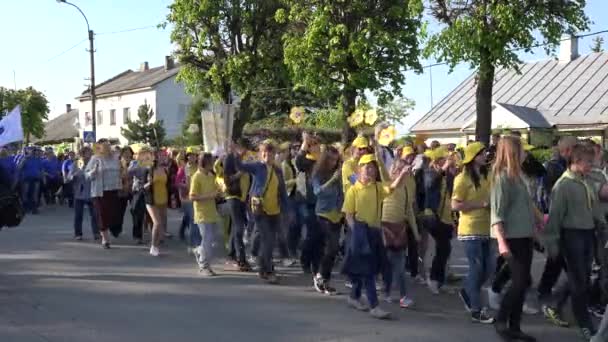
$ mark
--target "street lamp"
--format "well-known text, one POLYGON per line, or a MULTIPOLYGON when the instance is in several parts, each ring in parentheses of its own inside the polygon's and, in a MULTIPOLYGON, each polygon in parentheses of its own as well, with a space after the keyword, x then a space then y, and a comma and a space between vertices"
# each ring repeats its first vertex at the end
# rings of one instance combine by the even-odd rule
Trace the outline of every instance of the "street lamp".
POLYGON ((84 18, 87 25, 89 43, 90 63, 90 78, 91 84, 90 89, 91 103, 92 125, 92 130, 95 137, 97 140, 96 131, 96 110, 95 79, 94 56, 94 32, 90 28, 88 20, 86 16, 81 9, 77 6, 65 0, 57 0, 57 2, 69 5, 74 7, 81 13, 84 18))

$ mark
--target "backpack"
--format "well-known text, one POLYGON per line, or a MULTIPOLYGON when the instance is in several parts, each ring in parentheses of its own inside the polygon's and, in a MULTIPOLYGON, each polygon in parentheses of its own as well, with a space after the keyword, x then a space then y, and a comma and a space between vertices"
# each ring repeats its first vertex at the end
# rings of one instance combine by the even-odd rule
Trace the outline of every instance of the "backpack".
POLYGON ((25 211, 22 204, 21 200, 16 193, 7 189, 3 187, 0 187, 0 229, 3 227, 15 227, 19 225, 22 221, 25 215, 25 211))

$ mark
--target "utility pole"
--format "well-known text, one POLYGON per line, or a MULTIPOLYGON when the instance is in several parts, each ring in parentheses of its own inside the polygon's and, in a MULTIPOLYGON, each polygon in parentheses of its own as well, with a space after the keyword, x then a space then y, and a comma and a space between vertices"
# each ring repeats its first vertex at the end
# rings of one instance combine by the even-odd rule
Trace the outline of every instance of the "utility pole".
POLYGON ((95 53, 94 46, 94 34, 93 30, 88 30, 89 38, 89 42, 90 64, 90 83, 91 81, 90 88, 91 102, 92 124, 92 130, 97 140, 96 131, 96 103, 95 84, 94 51, 95 53))
POLYGON ((86 16, 81 9, 77 6, 71 3, 66 0, 57 0, 58 3, 63 3, 71 6, 77 9, 82 15, 86 21, 89 41, 90 65, 90 92, 91 106, 92 126, 92 130, 94 135, 96 139, 98 138, 96 134, 96 106, 95 83, 94 53, 94 32, 90 28, 88 20, 86 16))

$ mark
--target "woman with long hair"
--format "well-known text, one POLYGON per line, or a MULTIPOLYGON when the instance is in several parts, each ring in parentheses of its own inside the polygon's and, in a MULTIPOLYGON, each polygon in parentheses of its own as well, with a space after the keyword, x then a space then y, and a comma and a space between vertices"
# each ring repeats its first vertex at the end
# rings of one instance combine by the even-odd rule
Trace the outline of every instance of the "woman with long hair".
POLYGON ((128 170, 134 154, 132 149, 128 146, 122 148, 119 156, 120 166, 120 175, 122 184, 122 188, 118 193, 118 209, 116 223, 114 226, 110 227, 110 231, 114 237, 118 237, 122 233, 123 229, 124 215, 129 202, 132 197, 132 177, 129 176, 128 170))
POLYGON ((471 314, 471 318, 473 322, 489 324, 494 322, 494 319, 482 310, 481 301, 481 287, 489 277, 493 269, 494 256, 491 251, 490 236, 490 212, 489 208, 490 186, 484 145, 478 141, 468 145, 465 149, 465 156, 463 161, 464 169, 455 179, 452 197, 452 208, 460 213, 458 228, 458 239, 463 243, 469 266, 468 275, 459 294, 464 303, 465 307, 471 314))
POLYGON ((162 238, 166 235, 167 221, 167 210, 169 203, 170 189, 171 187, 169 175, 166 165, 167 156, 164 151, 158 151, 154 160, 153 165, 148 171, 147 178, 147 182, 144 186, 146 207, 153 224, 150 253, 153 256, 159 256, 160 253, 159 248, 162 238))
POLYGON ((109 229, 116 224, 117 217, 116 213, 119 209, 118 204, 118 193, 122 186, 120 171, 120 164, 117 157, 112 153, 110 143, 107 139, 100 139, 97 145, 96 155, 91 158, 86 167, 85 172, 86 177, 91 180, 91 195, 98 220, 98 226, 102 239, 102 246, 106 249, 110 249, 109 234, 109 229))
POLYGON ((521 320, 526 291, 530 283, 530 272, 533 254, 533 242, 534 230, 536 222, 542 222, 542 218, 537 217, 535 208, 522 177, 522 164, 525 157, 520 137, 506 136, 499 141, 491 177, 491 218, 492 236, 497 239, 499 253, 506 261, 511 271, 512 284, 503 298, 496 317, 495 328, 499 336, 508 341, 514 340, 535 341, 535 339, 521 331, 521 320))
POLYGON ((312 173, 312 184, 314 193, 316 197, 315 211, 319 228, 319 236, 314 245, 315 251, 313 260, 311 264, 313 275, 313 285, 318 292, 331 295, 336 294, 336 290, 330 286, 330 279, 335 260, 339 250, 340 229, 343 221, 342 207, 344 198, 342 190, 340 154, 334 146, 327 146, 314 166, 312 173))

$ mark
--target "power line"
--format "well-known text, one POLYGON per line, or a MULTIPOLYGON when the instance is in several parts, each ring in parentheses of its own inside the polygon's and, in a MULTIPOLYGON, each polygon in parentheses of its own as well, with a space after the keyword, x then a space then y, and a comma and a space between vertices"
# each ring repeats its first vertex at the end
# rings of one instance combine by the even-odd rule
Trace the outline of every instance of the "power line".
POLYGON ((157 25, 150 25, 141 27, 126 29, 117 31, 107 32, 96 33, 96 35, 108 35, 126 33, 140 30, 144 30, 153 28, 157 28, 157 25))
POLYGON ((87 40, 88 39, 84 39, 74 45, 68 49, 50 58, 46 61, 47 63, 50 62, 55 59, 65 54, 73 49, 77 47, 81 44, 87 40))

